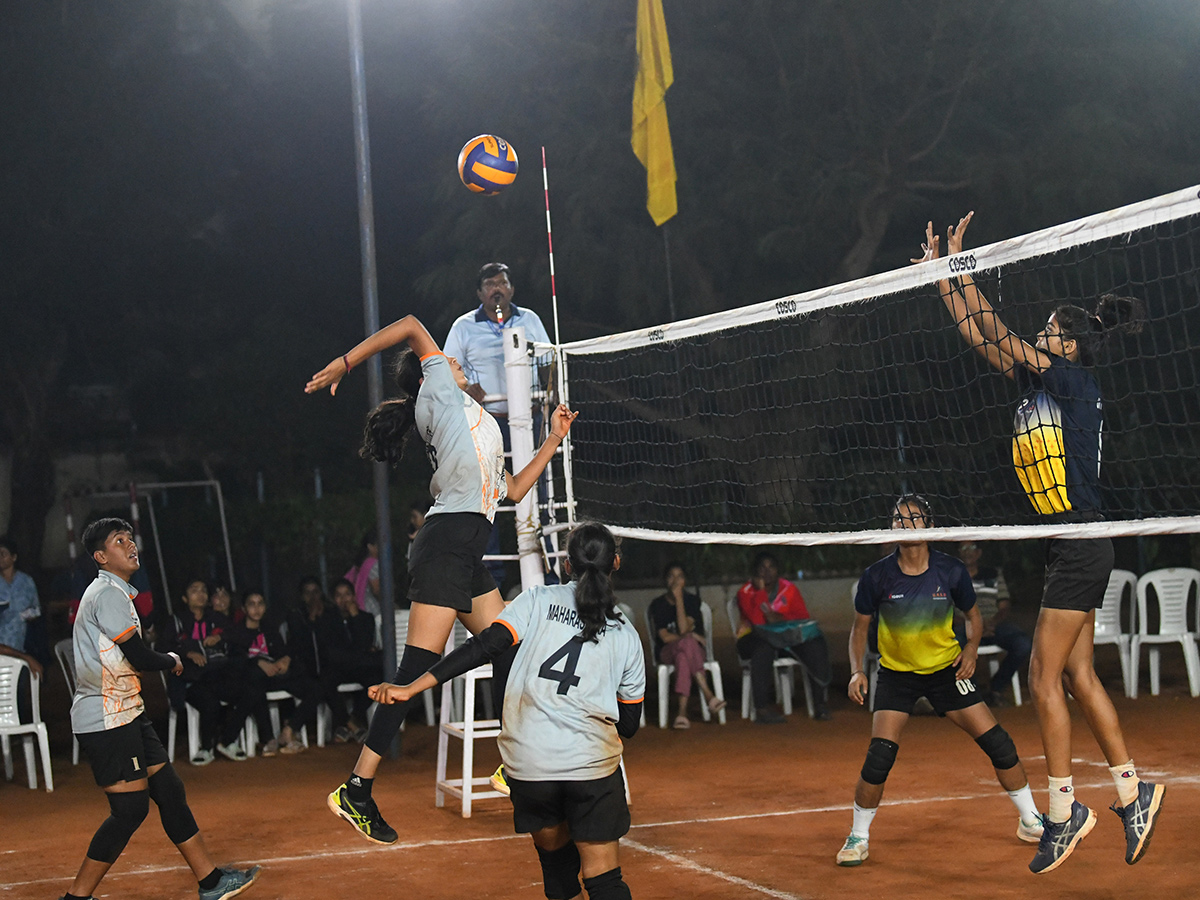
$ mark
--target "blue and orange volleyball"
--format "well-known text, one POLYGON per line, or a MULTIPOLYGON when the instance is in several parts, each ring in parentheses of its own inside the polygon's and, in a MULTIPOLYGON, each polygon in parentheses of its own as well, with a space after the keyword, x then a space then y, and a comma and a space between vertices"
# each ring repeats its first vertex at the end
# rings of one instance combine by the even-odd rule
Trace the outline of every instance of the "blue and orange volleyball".
POLYGON ((458 158, 458 172, 463 183, 471 191, 488 195, 496 194, 514 182, 518 169, 518 159, 514 148, 504 140, 494 135, 486 134, 474 137, 463 146, 458 158))

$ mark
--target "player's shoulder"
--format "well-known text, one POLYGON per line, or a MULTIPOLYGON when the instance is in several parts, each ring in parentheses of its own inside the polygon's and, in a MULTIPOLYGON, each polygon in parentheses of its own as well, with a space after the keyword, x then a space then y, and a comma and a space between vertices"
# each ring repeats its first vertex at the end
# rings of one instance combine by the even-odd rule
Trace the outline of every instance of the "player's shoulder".
POLYGON ((895 553, 889 553, 869 565, 864 571, 860 581, 878 581, 893 577, 899 570, 895 553))
POLYGON ((956 557, 938 550, 930 550, 930 564, 935 567, 946 576, 951 576, 955 579, 959 578, 967 571, 964 563, 956 557))

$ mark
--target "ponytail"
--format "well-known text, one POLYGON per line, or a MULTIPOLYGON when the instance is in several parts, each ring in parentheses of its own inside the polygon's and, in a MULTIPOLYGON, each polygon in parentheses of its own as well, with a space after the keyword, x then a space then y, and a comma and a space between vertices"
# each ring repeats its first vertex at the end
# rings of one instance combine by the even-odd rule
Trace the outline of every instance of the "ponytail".
POLYGON ((392 368, 392 374, 400 390, 400 397, 385 401, 369 413, 364 429, 363 440, 358 454, 363 458, 386 463, 395 467, 400 461, 411 429, 415 421, 415 402, 422 376, 420 362, 416 354, 410 349, 399 354, 392 368))
POLYGON ((1134 334, 1141 333, 1146 317, 1144 303, 1138 298, 1104 294, 1099 298, 1095 311, 1090 314, 1081 307, 1073 305, 1061 305, 1054 310, 1054 315, 1064 339, 1075 340, 1078 344, 1080 362, 1088 366, 1094 361, 1097 353, 1114 333, 1134 334))
POLYGON ((596 642, 610 619, 623 620, 615 609, 616 599, 612 589, 611 574, 615 567, 617 556, 615 538, 606 527, 597 523, 584 523, 573 529, 568 537, 567 548, 573 579, 577 582, 575 596, 577 612, 584 626, 579 639, 585 642, 596 642))

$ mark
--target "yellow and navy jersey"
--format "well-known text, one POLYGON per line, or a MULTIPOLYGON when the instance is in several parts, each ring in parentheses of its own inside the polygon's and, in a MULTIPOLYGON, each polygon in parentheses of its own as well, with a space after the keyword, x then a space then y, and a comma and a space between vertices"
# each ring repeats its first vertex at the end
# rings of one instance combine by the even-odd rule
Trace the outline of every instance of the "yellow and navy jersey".
POLYGON ((1052 357, 1052 366, 1040 373, 1020 366, 1015 368, 1016 381, 1025 393, 1014 416, 1013 461, 1017 476, 1031 503, 1040 514, 1047 515, 1076 511, 1099 511, 1101 507, 1099 481, 1103 418, 1102 399, 1096 379, 1080 365, 1062 357, 1052 357))
POLYGON ((974 607, 976 600, 970 575, 961 561, 938 551, 930 551, 929 565, 923 574, 912 576, 906 574, 899 568, 898 551, 871 565, 860 578, 854 603, 857 613, 876 617, 878 649, 883 666, 894 671, 929 674, 948 667, 961 652, 953 630, 954 608, 967 612, 974 607))

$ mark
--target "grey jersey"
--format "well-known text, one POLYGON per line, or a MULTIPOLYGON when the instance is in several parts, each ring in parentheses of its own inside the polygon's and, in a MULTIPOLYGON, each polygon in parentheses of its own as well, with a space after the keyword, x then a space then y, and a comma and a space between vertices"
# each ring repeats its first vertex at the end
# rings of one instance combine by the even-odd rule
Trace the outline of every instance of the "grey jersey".
POLYGON ((421 363, 424 378, 416 399, 415 422, 425 443, 434 472, 430 482, 430 492, 435 500, 427 515, 456 512, 479 513, 493 520, 497 505, 506 495, 503 440, 498 424, 478 403, 457 386, 448 362, 444 354, 436 353, 422 358, 421 363))
POLYGON ((140 621, 132 600, 138 592, 117 576, 100 569, 97 577, 85 591, 80 603, 73 629, 76 688, 71 709, 72 730, 79 734, 110 730, 132 722, 143 712, 140 677, 117 644, 118 640, 140 629, 140 621))
POLYGON ((519 595, 497 620, 505 625, 520 643, 512 668, 505 698, 502 730, 498 743, 505 766, 515 779, 533 781, 590 781, 611 775, 619 765, 623 746, 616 730, 620 702, 635 703, 644 699, 646 667, 640 640, 632 623, 611 619, 596 643, 576 640, 582 630, 575 604, 575 583, 565 585, 535 586, 519 595))

